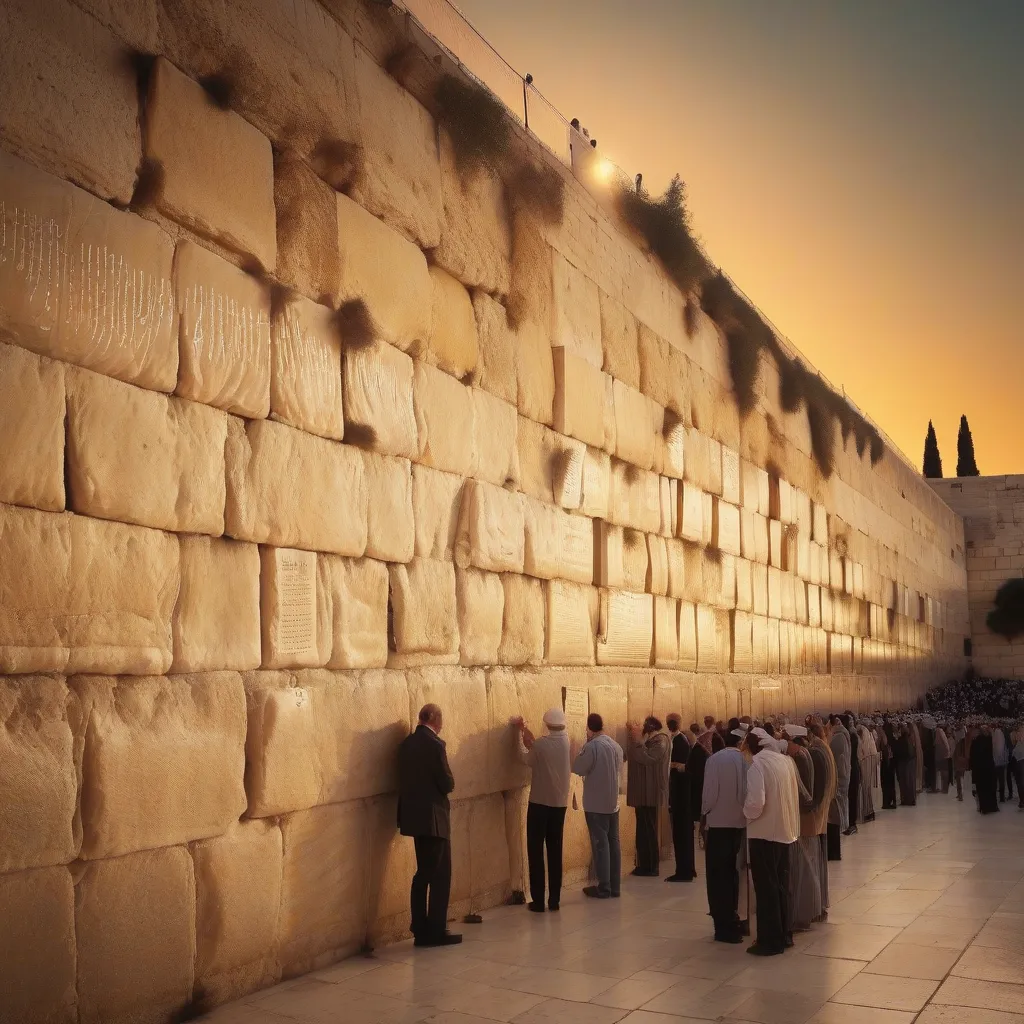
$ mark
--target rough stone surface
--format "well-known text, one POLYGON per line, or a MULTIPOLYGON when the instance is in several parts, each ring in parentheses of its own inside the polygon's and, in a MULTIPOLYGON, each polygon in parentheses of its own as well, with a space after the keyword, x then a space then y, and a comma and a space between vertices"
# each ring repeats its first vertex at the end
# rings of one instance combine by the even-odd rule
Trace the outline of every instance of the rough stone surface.
POLYGON ((368 557, 390 562, 408 562, 413 558, 415 545, 411 463, 406 459, 363 451, 364 474, 368 498, 368 526, 366 552, 368 557))
POLYGON ((81 819, 83 831, 82 858, 96 860, 221 834, 246 808, 243 780, 246 720, 242 680, 235 672, 198 675, 133 679, 92 676, 75 677, 70 684, 80 703, 85 735, 82 759, 81 819))
POLYGON ((552 269, 554 304, 552 329, 553 347, 563 347, 599 369, 603 365, 602 330, 599 291, 596 284, 560 255, 554 253, 552 269))
POLYGON ((446 560, 452 560, 457 539, 464 481, 461 476, 415 464, 412 468, 413 486, 413 515, 415 527, 415 556, 446 560))
POLYGON ((517 358, 517 406, 521 415, 539 423, 550 425, 553 420, 554 383, 553 356, 548 334, 540 325, 528 320, 520 325, 515 334, 517 358))
POLYGON ((508 490, 478 481, 467 481, 464 487, 454 557, 460 567, 474 566, 483 570, 498 572, 522 572, 524 565, 524 512, 520 495, 508 490))
POLYGON ((555 379, 555 393, 552 425, 557 432, 570 435, 596 448, 603 448, 606 443, 605 423, 607 412, 605 403, 606 375, 598 368, 565 348, 557 348, 552 351, 555 379))
POLYGON ((229 540, 195 536, 180 537, 180 565, 181 583, 172 619, 173 645, 172 671, 193 672, 224 670, 245 670, 257 668, 261 660, 260 606, 260 558, 257 546, 229 540))
POLYGON ((455 569, 452 563, 417 557, 407 565, 389 566, 395 654, 406 656, 428 655, 457 662, 459 650, 459 634, 456 609, 455 569))
POLYGON ((331 630, 319 628, 321 609, 328 609, 331 596, 326 576, 321 580, 316 552, 264 546, 260 548, 260 607, 262 650, 262 668, 299 668, 324 666, 331 656, 331 630))
POLYGON ((475 474, 478 479, 500 486, 518 484, 520 474, 517 444, 518 416, 515 405, 502 401, 485 391, 474 388, 471 392, 474 409, 474 426, 477 451, 475 474))
POLYGON ((77 942, 77 985, 80 1021, 89 1024, 154 1024, 182 1011, 191 1000, 194 980, 195 938, 195 891, 193 865, 187 849, 177 847, 143 852, 87 864, 75 884, 75 930, 77 942))
POLYGON ((383 667, 388 660, 388 601, 389 583, 387 565, 371 559, 343 559, 330 556, 320 556, 329 564, 333 626, 333 642, 328 667, 333 669, 344 668, 350 669, 383 667))
POLYGON ((82 369, 67 372, 67 450, 68 504, 78 513, 167 530, 218 535, 224 532, 224 453, 227 431, 227 415, 204 405, 161 395, 82 369))
POLYGON ((649 595, 607 590, 601 592, 601 614, 597 645, 597 663, 604 665, 623 665, 646 666, 651 663, 654 630, 653 615, 653 598, 649 595))
POLYGON ((518 342, 516 334, 508 322, 505 307, 488 295, 480 291, 473 291, 472 299, 477 325, 479 356, 474 384, 498 398, 515 406, 518 400, 518 342))
POLYGON ((417 360, 414 367, 413 394, 419 441, 418 461, 427 466, 467 476, 472 476, 476 468, 475 423, 472 391, 444 372, 417 360))
POLYGON ((560 578, 586 584, 592 583, 594 575, 594 530, 590 519, 571 514, 522 495, 525 530, 524 573, 542 579, 560 578))
POLYGON ((265 418, 271 406, 271 334, 269 293, 255 278, 189 240, 180 241, 175 250, 174 279, 179 321, 179 361, 177 395, 250 418, 265 418))
POLYGON ((615 455, 620 459, 646 470, 653 469, 657 440, 665 412, 645 395, 616 380, 614 384, 615 455))
POLYGON ((603 353, 603 370, 608 374, 634 389, 640 389, 640 364, 638 346, 638 328, 636 320, 623 304, 602 291, 600 297, 601 332, 603 353))
POLYGON ((177 320, 172 287, 173 242, 160 228, 132 214, 122 213, 72 185, 38 171, 0 150, 0 337, 38 353, 77 364, 143 387, 169 392, 176 386, 178 357, 177 320))
POLYGON ((4 457, 0 462, 0 502, 33 507, 49 511, 62 511, 65 506, 64 471, 64 430, 65 408, 64 364, 40 357, 14 345, 0 344, 0 436, 3 440, 4 457))
POLYGON ((497 652, 500 665, 540 665, 544 657, 545 626, 546 608, 544 586, 541 581, 525 576, 508 573, 501 576, 504 593, 504 608, 502 638, 497 652))
POLYGON ((125 205, 131 198, 140 148, 135 78, 118 41, 92 18, 60 0, 11 0, 0 13, 0 37, 3 41, 3 59, 0 63, 0 108, 4 113, 0 136, 4 148, 45 169, 72 181, 100 197, 125 205))
POLYGON ((422 350, 429 336, 431 319, 432 287, 425 257, 415 245, 345 195, 339 194, 337 198, 337 224, 340 258, 340 276, 339 297, 341 301, 362 300, 366 306, 379 338, 415 355, 422 350))
POLYGON ((545 634, 546 660, 549 664, 570 666, 579 665, 593 665, 595 661, 595 643, 597 599, 598 592, 595 588, 559 580, 551 580, 545 585, 547 613, 545 634))
POLYGON ((460 645, 460 665, 493 665, 499 663, 498 652, 502 637, 504 609, 504 593, 501 576, 471 568, 459 568, 456 572, 456 592, 460 645))
POLYGON ((0 989, 3 993, 2 1019, 13 1023, 46 1022, 50 1024, 75 1024, 77 1020, 76 973, 75 894, 70 872, 64 866, 0 875, 0 919, 5 923, 0 932, 0 989))
POLYGON ((81 824, 77 811, 78 773, 74 748, 78 719, 77 705, 63 682, 43 675, 0 680, 0 761, 5 767, 0 779, 0 873, 66 863, 76 858, 81 842, 81 824))
POLYGON ((227 442, 227 498, 225 532, 236 539, 357 556, 364 554, 367 535, 367 493, 361 454, 351 447, 311 435, 271 421, 230 421, 227 442))
POLYGON ((418 431, 413 399, 413 360, 405 353, 382 341, 362 348, 345 347, 343 354, 344 406, 346 423, 350 430, 350 437, 354 437, 357 430, 364 432, 369 428, 370 434, 368 447, 382 453, 415 459, 419 453, 418 431))
POLYGON ((432 288, 430 331, 424 355, 427 362, 459 378, 476 371, 479 358, 476 320, 470 295, 462 283, 438 266, 430 266, 429 271, 432 288))
POLYGON ((163 58, 158 58, 150 78, 145 119, 144 148, 146 156, 164 167, 163 183, 156 200, 158 209, 168 217, 242 255, 250 255, 271 271, 276 265, 276 233, 271 142, 235 112, 220 109, 210 102, 203 88, 163 58))

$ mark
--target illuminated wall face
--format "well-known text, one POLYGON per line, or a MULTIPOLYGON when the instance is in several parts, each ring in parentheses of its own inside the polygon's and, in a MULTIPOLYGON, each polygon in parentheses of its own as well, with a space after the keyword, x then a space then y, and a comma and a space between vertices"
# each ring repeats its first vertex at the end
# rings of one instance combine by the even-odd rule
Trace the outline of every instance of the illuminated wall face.
POLYGON ((1024 300, 1015 276, 1024 259, 1024 137, 1013 108, 1024 89, 1024 68, 1012 49, 1024 30, 1024 7, 1007 4, 979 13, 951 2, 916 5, 757 5, 738 0, 684 4, 669 1, 644 3, 642 17, 627 0, 567 0, 559 4, 522 0, 511 6, 464 0, 462 10, 516 69, 532 72, 537 87, 568 117, 578 116, 600 143, 601 151, 658 190, 678 171, 687 183, 693 220, 710 253, 807 357, 878 422, 915 462, 919 460, 928 419, 934 421, 947 473, 955 472, 955 436, 961 412, 969 416, 982 473, 1010 472, 1020 468, 1016 383, 1024 370, 1024 300))

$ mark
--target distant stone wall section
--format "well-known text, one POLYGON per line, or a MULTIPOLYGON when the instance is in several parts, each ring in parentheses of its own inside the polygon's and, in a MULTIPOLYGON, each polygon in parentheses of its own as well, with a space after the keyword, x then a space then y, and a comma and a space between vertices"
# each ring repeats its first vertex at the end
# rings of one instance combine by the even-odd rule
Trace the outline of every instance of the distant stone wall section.
MULTIPOLYGON (((566 178, 566 215, 557 227, 509 210, 496 174, 463 175, 428 109, 429 84, 384 70, 415 39, 401 13, 361 1, 9 0, 0 13, 0 919, 0 1021, 167 1022, 406 933, 413 844, 396 836, 394 751, 425 701, 441 703, 454 778, 452 913, 494 905, 524 886, 525 776, 514 754, 513 715, 535 722, 569 690, 574 714, 598 710, 620 740, 630 718, 901 707, 961 668, 968 624, 963 522, 891 451, 876 468, 838 437, 835 475, 827 482, 815 470, 805 416, 780 410, 773 364, 765 362, 759 407, 742 421, 731 397, 723 337, 703 314, 688 335, 679 291, 594 198, 530 139, 519 141, 566 178), (231 92, 227 110, 208 92, 231 92)), ((565 851, 568 879, 586 875, 590 851, 581 814, 569 814, 565 851)), ((623 818, 625 858, 633 851, 632 820, 623 818)))

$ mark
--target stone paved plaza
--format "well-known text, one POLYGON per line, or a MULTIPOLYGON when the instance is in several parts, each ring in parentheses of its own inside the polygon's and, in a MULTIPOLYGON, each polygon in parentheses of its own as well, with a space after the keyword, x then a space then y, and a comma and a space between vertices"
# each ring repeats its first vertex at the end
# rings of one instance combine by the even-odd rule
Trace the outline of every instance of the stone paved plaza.
POLYGON ((844 843, 844 861, 831 865, 832 906, 829 922, 796 937, 796 946, 783 957, 759 960, 734 947, 712 943, 702 875, 693 886, 667 884, 660 879, 626 879, 621 900, 593 902, 576 891, 563 893, 561 912, 539 916, 513 906, 487 911, 483 925, 460 926, 466 938, 461 947, 418 951, 408 942, 379 950, 374 958, 355 958, 224 1007, 205 1018, 211 1024, 414 1024, 477 1024, 497 1020, 521 1024, 672 1024, 684 1019, 796 1024, 1024 1024, 1024 815, 1009 801, 998 815, 980 817, 969 798, 922 794, 916 807, 883 813, 844 843))

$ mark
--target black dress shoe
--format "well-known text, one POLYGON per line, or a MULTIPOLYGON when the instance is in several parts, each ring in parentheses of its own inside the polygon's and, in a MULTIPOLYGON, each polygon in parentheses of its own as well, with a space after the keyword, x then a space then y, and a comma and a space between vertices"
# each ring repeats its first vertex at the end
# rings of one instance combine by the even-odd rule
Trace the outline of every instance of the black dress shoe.
POLYGON ((723 936, 715 935, 714 937, 714 941, 732 944, 740 944, 744 941, 743 937, 738 934, 733 935, 721 935, 723 936))
POLYGON ((602 899, 607 899, 611 897, 610 893, 601 891, 598 886, 587 886, 582 889, 584 895, 591 898, 602 899))
POLYGON ((414 941, 414 945, 418 947, 437 947, 454 945, 459 944, 464 940, 461 934, 446 932, 440 936, 424 937, 417 937, 414 941))
POLYGON ((543 913, 545 910, 543 902, 530 902, 528 905, 528 910, 535 913, 543 913))
POLYGON ((746 953, 757 956, 769 956, 780 955, 785 951, 782 949, 775 949, 761 945, 756 942, 748 947, 746 953))
POLYGON ((669 876, 664 879, 668 882, 692 882, 695 876, 687 876, 678 874, 674 874, 669 876))
POLYGON ((557 901, 553 901, 548 903, 548 911, 555 912, 559 911, 560 903, 557 901))

